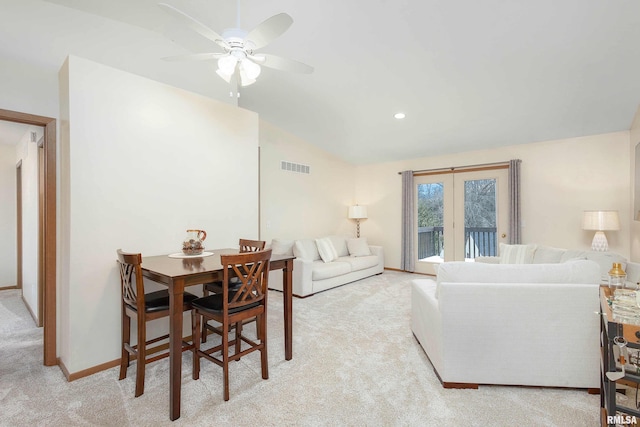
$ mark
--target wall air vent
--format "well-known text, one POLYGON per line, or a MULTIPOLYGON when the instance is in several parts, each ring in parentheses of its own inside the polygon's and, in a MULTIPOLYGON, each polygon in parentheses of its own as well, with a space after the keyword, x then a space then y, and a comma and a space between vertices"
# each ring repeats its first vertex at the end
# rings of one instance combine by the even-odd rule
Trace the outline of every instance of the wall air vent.
POLYGON ((281 161, 281 169, 284 171, 300 173, 306 174, 310 174, 310 166, 286 161, 281 161))

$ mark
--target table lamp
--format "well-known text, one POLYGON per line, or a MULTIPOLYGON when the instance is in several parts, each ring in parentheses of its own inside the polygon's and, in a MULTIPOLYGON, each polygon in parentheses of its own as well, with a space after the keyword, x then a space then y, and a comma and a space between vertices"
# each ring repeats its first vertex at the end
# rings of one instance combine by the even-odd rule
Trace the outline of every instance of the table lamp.
POLYGON ((348 219, 355 219, 357 224, 357 237, 360 238, 360 219, 367 219, 367 211, 365 206, 356 205, 354 206, 350 206, 348 212, 348 219))
POLYGON ((591 249, 594 251, 608 251, 608 242, 604 232, 610 230, 619 230, 620 226, 618 214, 618 211, 584 211, 582 222, 582 230, 595 230, 596 232, 592 241, 592 245, 591 249))

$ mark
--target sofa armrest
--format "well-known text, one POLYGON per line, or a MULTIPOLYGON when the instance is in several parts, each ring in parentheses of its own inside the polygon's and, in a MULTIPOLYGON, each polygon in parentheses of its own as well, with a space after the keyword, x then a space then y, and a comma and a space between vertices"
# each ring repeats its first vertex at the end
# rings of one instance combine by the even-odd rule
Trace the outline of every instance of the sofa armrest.
POLYGON ((498 264, 500 263, 500 257, 496 256, 480 256, 475 258, 475 262, 498 264))
POLYGON ((380 263, 383 267, 384 265, 384 250, 382 246, 373 245, 369 245, 370 250, 372 255, 377 255, 380 259, 380 263))
POLYGON ((312 276, 313 261, 298 258, 294 259, 293 278, 293 294, 299 296, 306 296, 313 293, 312 276))

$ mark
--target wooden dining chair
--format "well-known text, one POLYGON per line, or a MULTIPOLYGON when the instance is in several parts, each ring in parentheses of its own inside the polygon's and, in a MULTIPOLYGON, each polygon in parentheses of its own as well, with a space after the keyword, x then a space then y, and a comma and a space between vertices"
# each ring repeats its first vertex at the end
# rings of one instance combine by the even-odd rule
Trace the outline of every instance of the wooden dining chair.
MULTIPOLYGON (((135 397, 144 394, 145 364, 170 356, 168 351, 158 353, 161 349, 159 345, 148 349, 149 345, 169 338, 168 333, 150 340, 146 340, 146 323, 152 320, 169 316, 169 294, 167 289, 145 294, 142 272, 142 255, 138 253, 126 253, 118 248, 117 252, 121 283, 122 307, 122 335, 120 373, 119 380, 126 378, 128 368, 130 364, 130 357, 134 356, 137 362, 135 397), (131 345, 131 320, 134 316, 137 320, 137 341, 136 345, 131 345)), ((183 311, 191 311, 191 302, 198 297, 184 291, 184 298, 183 311)), ((183 342, 182 351, 193 349, 193 343, 183 342)))
MULTIPOLYGON (((266 243, 265 241, 245 239, 240 238, 239 241, 239 249, 240 253, 255 252, 264 250, 266 243)), ((213 293, 218 293, 222 292, 222 281, 216 281, 214 282, 203 284, 203 296, 207 296, 213 293)), ((202 327, 202 342, 206 342, 208 331, 211 331, 220 334, 220 329, 210 325, 206 322, 203 322, 202 327)), ((232 278, 232 286, 238 286, 237 278, 232 278)))
POLYGON ((205 358, 223 367, 224 391, 223 395, 225 401, 229 400, 229 362, 255 351, 260 351, 262 378, 268 380, 267 339, 267 312, 268 280, 271 249, 263 251, 242 253, 231 255, 220 255, 223 268, 222 292, 193 300, 192 318, 194 347, 193 356, 193 380, 199 379, 200 367, 200 358, 205 358), (221 324, 222 340, 221 344, 205 350, 201 349, 201 334, 200 321, 214 320, 221 324), (242 335, 242 322, 253 317, 257 318, 257 337, 254 341, 242 335), (230 289, 231 277, 238 277, 241 286, 230 289), (233 341, 228 341, 232 325, 235 325, 235 337, 233 341), (241 350, 241 343, 249 344, 248 348, 241 350), (230 355, 230 345, 235 345, 235 351, 230 355), (222 352, 218 358, 212 355, 218 351, 222 352))

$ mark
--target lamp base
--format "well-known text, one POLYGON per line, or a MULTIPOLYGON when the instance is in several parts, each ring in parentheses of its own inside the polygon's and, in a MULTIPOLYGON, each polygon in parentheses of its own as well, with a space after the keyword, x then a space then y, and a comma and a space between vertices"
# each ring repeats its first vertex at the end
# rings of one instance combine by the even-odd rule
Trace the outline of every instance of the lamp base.
POLYGON ((592 243, 591 249, 594 251, 608 251, 608 242, 604 232, 600 231, 597 231, 594 236, 592 243))
POLYGON ((361 237, 360 236, 360 220, 358 219, 356 219, 357 227, 357 238, 361 237))

